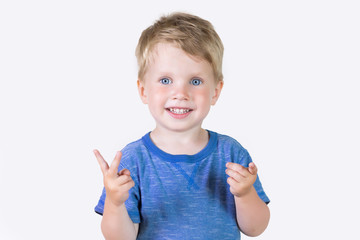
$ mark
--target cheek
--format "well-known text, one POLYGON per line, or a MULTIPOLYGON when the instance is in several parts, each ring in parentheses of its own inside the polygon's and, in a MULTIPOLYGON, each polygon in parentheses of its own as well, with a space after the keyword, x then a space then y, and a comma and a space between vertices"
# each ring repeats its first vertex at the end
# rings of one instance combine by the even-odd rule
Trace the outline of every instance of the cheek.
POLYGON ((196 96, 196 102, 200 105, 204 107, 209 105, 210 108, 212 96, 211 91, 210 91, 207 89, 199 89, 195 94, 194 92, 194 96, 196 96))
POLYGON ((155 105, 162 104, 166 101, 167 97, 167 93, 166 90, 159 88, 155 88, 157 89, 149 89, 148 94, 148 104, 155 105))
POLYGON ((203 97, 205 99, 210 102, 212 98, 213 94, 214 96, 214 91, 213 91, 210 89, 203 89, 201 94, 203 97))

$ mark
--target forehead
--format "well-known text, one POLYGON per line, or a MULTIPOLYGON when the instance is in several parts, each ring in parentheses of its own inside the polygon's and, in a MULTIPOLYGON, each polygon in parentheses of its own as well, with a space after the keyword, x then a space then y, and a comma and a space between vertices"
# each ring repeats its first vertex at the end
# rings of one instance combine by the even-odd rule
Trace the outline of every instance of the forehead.
POLYGON ((162 71, 172 71, 179 72, 183 71, 187 72, 196 71, 201 72, 205 74, 212 73, 212 68, 209 62, 197 56, 190 55, 184 51, 174 43, 167 43, 161 42, 156 44, 153 48, 149 57, 148 71, 155 71, 153 70, 162 71))

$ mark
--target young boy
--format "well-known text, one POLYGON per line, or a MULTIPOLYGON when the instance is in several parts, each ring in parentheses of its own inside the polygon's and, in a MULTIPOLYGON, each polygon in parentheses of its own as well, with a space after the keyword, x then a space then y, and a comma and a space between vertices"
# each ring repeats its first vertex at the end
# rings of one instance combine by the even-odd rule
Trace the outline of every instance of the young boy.
POLYGON ((240 231, 249 236, 257 236, 266 229, 270 215, 267 205, 269 201, 261 186, 256 167, 247 151, 235 139, 202 128, 202 123, 212 106, 217 102, 223 86, 222 66, 223 48, 222 42, 210 23, 196 16, 183 13, 175 13, 161 18, 153 25, 142 32, 136 51, 139 68, 137 85, 142 102, 147 105, 156 123, 156 128, 137 141, 129 144, 121 151, 117 153, 110 167, 97 150, 93 150, 104 175, 104 189, 95 211, 103 216, 101 227, 105 239, 215 239, 228 240, 240 239, 240 231))

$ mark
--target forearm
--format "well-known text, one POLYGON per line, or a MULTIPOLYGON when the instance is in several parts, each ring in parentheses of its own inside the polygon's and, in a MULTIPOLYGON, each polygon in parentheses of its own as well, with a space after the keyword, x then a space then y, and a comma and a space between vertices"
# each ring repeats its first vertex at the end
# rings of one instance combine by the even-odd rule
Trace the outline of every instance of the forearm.
POLYGON ((128 214, 128 213, 124 203, 119 207, 115 206, 109 201, 105 200, 104 210, 103 217, 101 224, 101 228, 104 236, 106 240, 119 240, 124 239, 128 240, 132 239, 136 239, 137 232, 133 223, 128 214))
POLYGON ((244 196, 240 197, 235 197, 236 211, 236 215, 238 224, 241 231, 245 234, 249 236, 257 236, 261 234, 266 228, 268 224, 270 217, 270 212, 268 207, 258 196, 254 187, 252 187, 249 193, 244 196))

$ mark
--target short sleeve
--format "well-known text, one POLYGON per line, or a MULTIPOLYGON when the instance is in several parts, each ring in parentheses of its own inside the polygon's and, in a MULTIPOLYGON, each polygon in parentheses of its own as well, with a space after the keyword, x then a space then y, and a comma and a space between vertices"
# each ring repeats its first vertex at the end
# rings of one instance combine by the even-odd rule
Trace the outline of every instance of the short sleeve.
POLYGON ((99 200, 97 206, 96 204, 94 211, 95 209, 95 212, 101 215, 103 215, 104 207, 105 200, 106 196, 106 193, 105 188, 103 188, 102 193, 99 200))
MULTIPOLYGON (((119 167, 119 171, 120 171, 125 168, 130 170, 132 179, 134 180, 135 184, 135 186, 129 190, 129 198, 126 200, 125 205, 128 212, 129 216, 134 223, 140 223, 140 216, 139 205, 140 201, 139 194, 139 187, 137 177, 132 174, 137 171, 134 169, 130 169, 122 162, 126 162, 126 152, 123 152, 122 161, 119 167)), ((102 193, 98 202, 94 209, 97 214, 103 215, 104 207, 106 196, 106 192, 105 188, 103 188, 102 193)))

